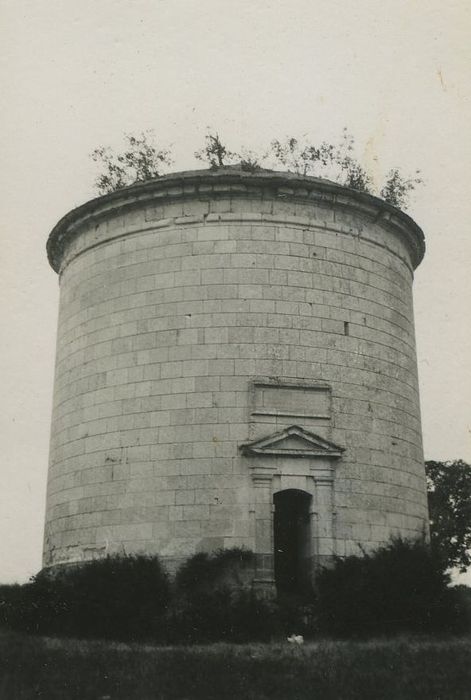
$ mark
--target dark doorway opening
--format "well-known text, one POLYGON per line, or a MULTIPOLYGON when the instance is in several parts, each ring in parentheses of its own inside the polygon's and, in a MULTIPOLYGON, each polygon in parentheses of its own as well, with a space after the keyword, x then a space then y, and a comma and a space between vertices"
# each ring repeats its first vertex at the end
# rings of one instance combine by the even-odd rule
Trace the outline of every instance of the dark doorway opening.
POLYGON ((306 592, 310 587, 311 551, 311 536, 310 511, 311 495, 303 491, 295 489, 289 489, 275 493, 274 498, 275 511, 274 516, 274 558, 275 580, 278 593, 287 593, 292 594, 306 592))

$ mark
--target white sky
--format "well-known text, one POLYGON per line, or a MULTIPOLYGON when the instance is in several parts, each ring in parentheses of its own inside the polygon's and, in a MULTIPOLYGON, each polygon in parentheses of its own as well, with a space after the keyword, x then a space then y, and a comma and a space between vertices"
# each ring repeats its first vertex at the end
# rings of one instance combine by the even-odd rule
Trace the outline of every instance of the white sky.
POLYGON ((417 194, 409 212, 426 231, 427 254, 415 277, 415 306, 424 436, 426 459, 471 459, 469 398, 471 386, 470 261, 471 65, 471 6, 467 0, 131 0, 0 0, 2 43, 1 60, 3 105, 0 138, 1 245, 0 300, 2 337, 0 365, 1 401, 0 581, 24 580, 40 568, 58 299, 57 278, 46 262, 45 242, 50 229, 64 213, 94 195, 95 166, 88 156, 97 145, 122 146, 122 134, 154 128, 163 145, 174 144, 175 170, 196 167, 192 152, 201 147, 208 124, 217 128, 229 147, 263 149, 272 138, 308 134, 314 140, 338 141, 344 125, 355 135, 359 153, 377 177, 396 164, 408 175, 420 168, 427 183, 417 194))

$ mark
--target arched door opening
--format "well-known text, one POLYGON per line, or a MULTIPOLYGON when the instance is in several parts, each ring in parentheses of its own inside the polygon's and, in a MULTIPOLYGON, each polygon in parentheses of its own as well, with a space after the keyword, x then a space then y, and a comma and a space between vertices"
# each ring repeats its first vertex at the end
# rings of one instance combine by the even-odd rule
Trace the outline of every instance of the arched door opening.
POLYGON ((307 590, 310 585, 311 551, 311 536, 310 511, 311 495, 303 491, 295 489, 288 489, 274 494, 274 558, 275 580, 278 593, 301 593, 307 590))

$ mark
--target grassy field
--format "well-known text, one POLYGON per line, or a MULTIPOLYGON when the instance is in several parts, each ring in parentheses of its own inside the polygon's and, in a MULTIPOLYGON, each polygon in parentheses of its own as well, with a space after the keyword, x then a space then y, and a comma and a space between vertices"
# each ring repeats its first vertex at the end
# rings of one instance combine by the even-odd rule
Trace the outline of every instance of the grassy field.
POLYGON ((251 700, 341 700, 345 699, 372 700, 406 700, 419 698, 429 700, 468 700, 471 696, 471 639, 443 641, 405 638, 364 642, 343 642, 321 641, 294 648, 289 643, 182 647, 159 647, 38 638, 0 633, 0 700, 27 700, 40 698, 47 700, 220 700, 224 699, 251 700))

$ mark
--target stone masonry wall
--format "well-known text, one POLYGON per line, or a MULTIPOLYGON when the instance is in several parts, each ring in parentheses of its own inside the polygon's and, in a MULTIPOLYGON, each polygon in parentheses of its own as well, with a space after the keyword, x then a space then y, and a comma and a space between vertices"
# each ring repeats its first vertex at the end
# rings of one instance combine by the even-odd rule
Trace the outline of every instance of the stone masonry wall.
POLYGON ((49 252, 61 286, 44 557, 44 565, 81 560, 114 552, 158 553, 172 566, 197 551, 244 545, 270 558, 272 494, 286 478, 288 488, 309 478, 299 459, 289 468, 278 463, 263 500, 265 531, 257 530, 257 510, 251 459, 241 453, 239 446, 295 424, 345 448, 332 473, 332 531, 326 553, 347 554, 385 542, 392 533, 421 534, 427 519, 412 305, 413 268, 420 260, 422 242, 412 222, 378 200, 309 178, 293 180, 281 175, 241 176, 225 171, 174 176, 99 199, 65 218, 51 235, 49 252), (293 404, 293 410, 279 411, 277 401, 293 404), (323 407, 309 412, 311 399, 323 407))

